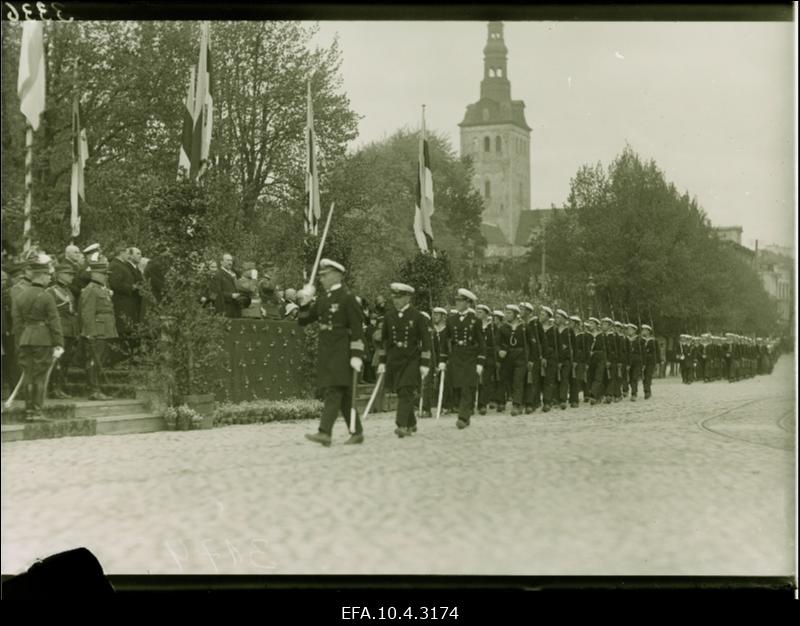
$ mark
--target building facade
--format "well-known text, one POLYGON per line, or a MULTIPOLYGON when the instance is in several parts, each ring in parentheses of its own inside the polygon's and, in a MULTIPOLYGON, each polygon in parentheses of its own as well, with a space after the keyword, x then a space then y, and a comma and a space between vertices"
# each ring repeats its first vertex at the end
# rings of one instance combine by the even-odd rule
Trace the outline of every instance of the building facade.
POLYGON ((480 87, 480 100, 468 105, 463 120, 459 125, 461 155, 471 157, 474 169, 473 186, 484 198, 484 234, 490 242, 486 253, 491 256, 513 256, 521 212, 530 210, 530 184, 531 176, 530 141, 531 129, 525 120, 523 100, 512 100, 507 68, 508 51, 504 42, 502 22, 489 22, 488 35, 484 51, 483 77, 480 87))

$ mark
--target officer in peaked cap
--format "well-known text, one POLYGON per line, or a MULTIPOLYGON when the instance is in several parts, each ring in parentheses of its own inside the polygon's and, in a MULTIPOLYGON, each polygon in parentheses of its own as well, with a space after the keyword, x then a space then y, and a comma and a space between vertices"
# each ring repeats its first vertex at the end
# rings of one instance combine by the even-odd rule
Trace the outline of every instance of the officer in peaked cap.
POLYGON ((85 348, 85 365, 91 391, 89 400, 107 400, 112 399, 101 391, 101 382, 106 361, 109 343, 118 338, 111 291, 107 286, 108 264, 106 258, 98 254, 89 260, 90 281, 82 290, 79 302, 79 318, 80 332, 85 348))
POLYGON ((460 430, 469 426, 474 408, 476 387, 482 375, 485 361, 485 346, 480 322, 466 310, 477 301, 477 296, 467 289, 461 288, 457 290, 456 301, 457 314, 448 320, 439 358, 439 371, 446 372, 459 403, 457 426, 460 430))
POLYGON ((412 286, 398 282, 390 284, 393 306, 387 309, 382 330, 379 354, 378 374, 386 373, 387 387, 397 394, 396 427, 395 433, 400 439, 409 436, 416 431, 416 419, 414 413, 415 396, 419 392, 421 381, 428 377, 431 360, 431 341, 427 319, 410 303, 415 290, 412 286))
MULTIPOLYGON (((363 364, 364 346, 363 325, 363 309, 358 303, 355 297, 342 283, 345 270, 344 265, 329 259, 321 259, 319 267, 319 279, 323 290, 315 300, 316 288, 309 283, 298 292, 298 322, 302 327, 318 321, 319 329, 317 372, 317 386, 323 390, 324 406, 318 432, 313 434, 307 434, 306 438, 327 447, 331 445, 332 428, 339 414, 349 421, 352 401, 352 370, 361 371, 363 364)), ((360 417, 357 413, 355 429, 346 444, 363 444, 363 430, 360 417)))
POLYGON ((46 392, 45 385, 47 374, 54 359, 58 359, 63 353, 63 337, 59 315, 54 297, 45 290, 50 281, 51 259, 46 255, 40 254, 28 261, 31 284, 17 295, 12 301, 12 315, 14 331, 16 335, 17 355, 26 389, 26 403, 25 412, 27 420, 46 419, 42 413, 46 392))
POLYGON ((56 303, 62 329, 64 353, 54 366, 52 377, 52 387, 51 396, 58 399, 68 399, 72 397, 65 392, 66 376, 66 370, 74 360, 79 334, 78 304, 72 291, 72 284, 75 274, 74 265, 65 260, 56 265, 56 281, 47 290, 53 297, 56 303))

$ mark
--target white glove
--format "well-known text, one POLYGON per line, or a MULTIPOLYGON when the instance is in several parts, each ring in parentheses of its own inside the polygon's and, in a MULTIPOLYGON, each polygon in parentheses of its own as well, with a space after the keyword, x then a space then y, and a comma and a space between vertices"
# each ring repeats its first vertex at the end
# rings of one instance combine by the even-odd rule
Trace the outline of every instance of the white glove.
POLYGON ((363 364, 362 358, 358 357, 352 357, 350 360, 350 365, 352 369, 357 371, 360 372, 362 368, 363 364))
POLYGON ((296 297, 298 303, 302 306, 309 303, 314 297, 316 292, 315 288, 313 284, 307 284, 297 292, 296 297))
POLYGON ((483 365, 479 364, 476 367, 476 371, 479 377, 480 376, 481 376, 483 372, 483 365))
POLYGON ((426 378, 430 370, 430 368, 426 366, 420 366, 420 370, 421 378, 424 379, 426 378))
POLYGON ((377 374, 379 375, 384 374, 386 370, 386 366, 385 363, 380 363, 377 368, 377 374))
POLYGON ((504 359, 506 357, 507 353, 506 351, 502 350, 501 349, 498 353, 499 357, 502 359, 504 359))
POLYGON ((240 296, 241 295, 237 292, 235 292, 231 294, 233 299, 238 299, 240 296))
POLYGON ((437 369, 441 372, 444 372, 446 368, 446 363, 444 362, 440 362, 437 369))
POLYGON ((64 348, 62 347, 55 347, 53 351, 53 356, 55 359, 59 359, 63 354, 64 352, 64 348))

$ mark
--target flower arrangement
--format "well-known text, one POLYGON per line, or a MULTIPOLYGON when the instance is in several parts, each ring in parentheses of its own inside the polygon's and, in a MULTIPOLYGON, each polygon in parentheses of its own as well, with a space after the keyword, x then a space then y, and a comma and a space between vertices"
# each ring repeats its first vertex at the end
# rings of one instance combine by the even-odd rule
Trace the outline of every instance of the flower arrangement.
POLYGON ((201 428, 204 418, 186 404, 176 407, 169 407, 164 411, 162 415, 168 430, 192 430, 201 428))
POLYGON ((303 399, 289 399, 291 400, 276 401, 262 400, 235 404, 231 403, 224 403, 218 405, 213 416, 215 426, 238 424, 266 423, 274 421, 284 421, 318 419, 323 407, 322 401, 303 399))

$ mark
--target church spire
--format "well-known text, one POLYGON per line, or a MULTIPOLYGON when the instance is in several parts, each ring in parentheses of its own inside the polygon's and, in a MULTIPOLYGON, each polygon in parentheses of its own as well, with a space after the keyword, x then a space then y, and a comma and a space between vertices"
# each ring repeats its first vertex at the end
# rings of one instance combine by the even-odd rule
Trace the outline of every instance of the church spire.
POLYGON ((487 42, 484 48, 484 75, 481 85, 481 99, 487 98, 499 102, 507 102, 511 100, 510 89, 510 83, 507 76, 507 57, 508 51, 503 38, 503 22, 488 22, 487 42))

